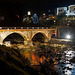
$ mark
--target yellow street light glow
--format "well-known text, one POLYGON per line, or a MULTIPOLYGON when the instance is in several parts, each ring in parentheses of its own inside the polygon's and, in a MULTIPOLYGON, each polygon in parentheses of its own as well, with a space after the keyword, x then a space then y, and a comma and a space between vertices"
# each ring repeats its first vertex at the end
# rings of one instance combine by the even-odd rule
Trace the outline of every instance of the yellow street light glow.
POLYGON ((56 22, 55 19, 54 22, 56 22))

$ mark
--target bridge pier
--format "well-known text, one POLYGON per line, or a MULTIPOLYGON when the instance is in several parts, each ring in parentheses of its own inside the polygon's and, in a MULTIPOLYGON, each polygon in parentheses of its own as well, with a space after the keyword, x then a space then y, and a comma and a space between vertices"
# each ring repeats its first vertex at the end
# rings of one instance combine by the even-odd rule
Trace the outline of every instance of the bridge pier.
POLYGON ((24 45, 33 46, 32 41, 30 40, 26 40, 25 42, 24 40, 24 45))
POLYGON ((48 42, 48 39, 45 39, 45 42, 48 42))

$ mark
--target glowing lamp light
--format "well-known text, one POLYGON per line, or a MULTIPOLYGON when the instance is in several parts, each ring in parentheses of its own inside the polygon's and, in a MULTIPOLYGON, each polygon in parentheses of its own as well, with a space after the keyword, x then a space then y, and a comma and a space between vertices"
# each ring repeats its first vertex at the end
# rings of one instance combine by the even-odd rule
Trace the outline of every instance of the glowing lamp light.
POLYGON ((45 16, 45 13, 42 14, 45 16))
POLYGON ((56 22, 55 19, 54 22, 56 22))
POLYGON ((31 15, 31 13, 32 12, 28 11, 28 15, 31 15))
POLYGON ((66 38, 69 39, 72 37, 69 35, 67 35, 66 38))

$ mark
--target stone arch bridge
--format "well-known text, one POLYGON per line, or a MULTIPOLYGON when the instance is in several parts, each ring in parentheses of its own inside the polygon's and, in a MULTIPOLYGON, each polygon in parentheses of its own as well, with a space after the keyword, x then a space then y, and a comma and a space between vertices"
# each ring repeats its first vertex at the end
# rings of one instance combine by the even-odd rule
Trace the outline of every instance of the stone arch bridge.
POLYGON ((3 44, 3 40, 8 36, 13 33, 17 33, 21 35, 24 39, 24 44, 30 44, 31 46, 32 39, 34 36, 35 35, 38 33, 40 33, 44 35, 45 39, 45 41, 47 41, 51 39, 52 34, 55 34, 55 37, 57 35, 56 31, 57 33, 57 29, 55 29, 48 27, 0 27, 0 44, 3 44))

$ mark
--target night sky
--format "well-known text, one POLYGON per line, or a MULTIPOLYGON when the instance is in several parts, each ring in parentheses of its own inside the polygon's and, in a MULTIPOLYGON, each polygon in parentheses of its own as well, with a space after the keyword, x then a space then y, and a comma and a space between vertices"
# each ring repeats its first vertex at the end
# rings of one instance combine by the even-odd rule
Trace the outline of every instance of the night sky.
POLYGON ((75 0, 0 0, 0 15, 3 14, 10 14, 10 16, 13 15, 11 16, 18 14, 24 16, 22 15, 27 14, 28 9, 29 10, 34 13, 39 12, 37 13, 44 12, 48 13, 48 10, 51 10, 50 14, 51 13, 52 14, 55 10, 57 7, 68 6, 72 4, 75 4, 75 0))
POLYGON ((18 11, 23 10, 21 11, 28 10, 39 10, 37 11, 44 10, 50 10, 48 9, 52 10, 56 9, 58 7, 63 6, 67 6, 73 4, 75 4, 75 0, 0 0, 0 9, 3 10, 1 9, 6 10, 18 11))

